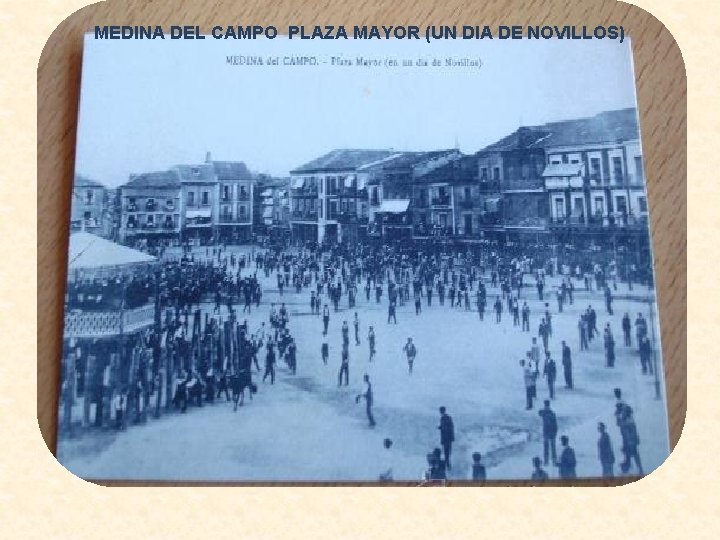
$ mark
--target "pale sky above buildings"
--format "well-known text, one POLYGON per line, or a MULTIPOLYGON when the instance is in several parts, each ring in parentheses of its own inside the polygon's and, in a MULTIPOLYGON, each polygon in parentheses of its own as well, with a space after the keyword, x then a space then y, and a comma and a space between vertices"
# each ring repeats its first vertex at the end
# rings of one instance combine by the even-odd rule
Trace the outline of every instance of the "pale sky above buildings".
POLYGON ((431 150, 457 147, 470 154, 523 126, 588 116, 607 110, 635 106, 635 94, 629 41, 515 41, 501 40, 435 41, 393 41, 241 40, 95 40, 91 34, 85 40, 76 165, 76 171, 114 188, 128 180, 129 174, 166 169, 174 164, 202 162, 208 150, 214 159, 243 161, 254 171, 281 175, 335 148, 392 148, 398 150, 431 150), (355 61, 356 57, 407 59, 482 59, 482 67, 435 68, 431 67, 340 67, 330 64, 334 55, 355 61), (225 57, 230 56, 278 56, 281 64, 286 56, 317 56, 319 66, 227 66, 225 57))

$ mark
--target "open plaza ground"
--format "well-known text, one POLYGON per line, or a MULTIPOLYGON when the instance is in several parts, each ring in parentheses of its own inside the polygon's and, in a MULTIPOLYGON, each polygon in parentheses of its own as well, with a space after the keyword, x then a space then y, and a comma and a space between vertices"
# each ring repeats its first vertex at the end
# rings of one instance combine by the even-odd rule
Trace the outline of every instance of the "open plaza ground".
MULTIPOLYGON (((247 320, 251 333, 268 321, 271 304, 285 303, 289 313, 288 326, 297 344, 297 374, 293 376, 283 362, 279 362, 274 386, 253 370, 258 392, 235 412, 224 396, 201 407, 190 407, 185 415, 173 411, 121 431, 106 430, 60 442, 59 457, 68 470, 84 478, 108 478, 107 471, 115 471, 113 478, 168 480, 243 481, 376 481, 380 473, 392 466, 394 480, 420 482, 427 467, 425 455, 440 444, 438 407, 445 406, 456 426, 450 480, 471 479, 472 452, 481 452, 489 479, 530 478, 532 457, 542 455, 542 424, 538 411, 549 394, 541 372, 534 409, 526 411, 523 371, 519 364, 528 350, 546 304, 540 301, 532 279, 528 275, 519 300, 529 304, 531 332, 522 332, 505 309, 501 323, 496 323, 491 304, 500 291, 484 276, 488 289, 488 308, 481 322, 471 293, 472 310, 439 305, 436 295, 430 307, 423 295, 422 314, 416 315, 412 300, 397 308, 397 324, 387 322, 387 294, 377 304, 373 294, 368 302, 360 284, 355 309, 349 310, 344 296, 337 313, 331 308, 328 336, 324 338, 322 316, 311 313, 309 288, 298 294, 291 288, 280 295, 275 276, 257 272, 263 288, 262 304, 248 315, 236 304, 239 321, 247 320), (337 387, 342 344, 341 325, 345 319, 350 327, 350 386, 337 387), (373 383, 375 427, 368 427, 364 403, 356 403, 356 396, 361 393, 364 373, 373 383), (403 347, 409 336, 419 349, 413 372, 409 375, 403 347), (377 356, 370 363, 367 336, 370 324, 376 330, 377 356), (321 348, 325 338, 330 349, 328 365, 322 362, 321 348), (360 345, 355 343, 353 316, 358 312, 360 345), (382 447, 385 437, 394 441, 390 451, 382 447)), ((660 465, 668 453, 665 399, 656 399, 653 375, 642 375, 637 347, 624 347, 620 320, 627 311, 633 320, 638 313, 654 321, 646 299, 653 294, 646 286, 618 284, 613 316, 606 314, 602 292, 584 292, 582 281, 577 281, 574 302, 559 313, 554 298, 546 298, 553 317, 549 351, 558 364, 557 391, 551 406, 558 418, 559 435, 568 435, 577 457, 577 476, 584 477, 601 475, 597 446, 597 422, 606 423, 618 464, 622 459, 619 430, 615 424, 613 388, 622 388, 624 400, 633 408, 640 439, 639 451, 646 474, 660 465), (589 351, 579 351, 578 317, 590 304, 597 310, 599 330, 609 322, 615 336, 617 357, 614 368, 606 368, 601 334, 591 341, 589 351), (564 389, 560 354, 561 339, 572 348, 574 389, 564 389)), ((228 249, 228 253, 251 255, 252 247, 228 249)), ((212 317, 214 304, 206 301, 201 308, 212 317)), ((546 469, 552 479, 558 475, 552 463, 546 469)), ((196 248, 196 258, 205 257, 205 248, 196 248)), ((554 290, 553 278, 548 278, 547 292, 554 290)), ((220 317, 227 318, 227 307, 223 305, 220 317)), ((180 256, 169 250, 165 258, 180 256)), ((243 274, 256 272, 253 264, 243 274)), ((257 354, 262 368, 263 353, 257 354)))

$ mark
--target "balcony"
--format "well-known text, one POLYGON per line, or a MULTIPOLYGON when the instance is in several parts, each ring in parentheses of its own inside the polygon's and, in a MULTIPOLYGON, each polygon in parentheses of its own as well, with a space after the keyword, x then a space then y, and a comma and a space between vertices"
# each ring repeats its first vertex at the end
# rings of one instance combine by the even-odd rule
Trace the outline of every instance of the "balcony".
POLYGON ((436 207, 446 207, 450 205, 450 196, 448 195, 444 195, 446 196, 434 197, 431 200, 431 206, 436 207))
POLYGON ((574 177, 547 177, 545 180, 545 185, 546 189, 550 190, 583 189, 583 179, 579 176, 574 177))
POLYGON ((549 219, 540 217, 509 217, 504 220, 505 228, 514 229, 542 230, 547 228, 549 223, 549 219))
POLYGON ((318 215, 317 211, 293 211, 291 214, 291 219, 298 221, 315 221, 318 219, 318 215))
POLYGON ((219 224, 249 224, 250 220, 249 216, 245 216, 235 217, 231 215, 221 215, 219 219, 219 224))
POLYGON ((523 180, 506 180, 501 183, 501 188, 503 192, 521 191, 543 191, 545 187, 544 179, 525 179, 523 180))
POLYGON ((157 207, 157 205, 155 202, 149 201, 145 204, 145 210, 149 212, 153 212, 156 211, 157 207))
POLYGON ((125 210, 129 212, 137 212, 138 210, 137 205, 133 203, 129 203, 128 205, 127 203, 125 210))
POLYGON ((318 195, 318 187, 301 187, 299 188, 295 188, 291 189, 291 196, 294 198, 305 198, 309 197, 316 198, 318 195))

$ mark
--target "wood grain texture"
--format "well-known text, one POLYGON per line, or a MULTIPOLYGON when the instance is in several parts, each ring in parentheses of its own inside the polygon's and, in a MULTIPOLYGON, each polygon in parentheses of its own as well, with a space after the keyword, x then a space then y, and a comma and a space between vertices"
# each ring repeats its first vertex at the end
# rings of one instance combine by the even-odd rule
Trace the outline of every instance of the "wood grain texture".
POLYGON ((54 453, 56 442, 56 408, 58 392, 71 185, 73 176, 83 34, 98 24, 186 24, 199 25, 206 33, 213 25, 274 24, 279 30, 290 24, 420 24, 574 24, 578 25, 621 24, 632 39, 651 220, 672 446, 679 440, 685 418, 687 398, 686 346, 687 242, 687 96, 685 71, 682 55, 670 32, 655 18, 640 8, 612 1, 540 0, 505 2, 452 1, 439 4, 424 0, 343 2, 311 1, 283 4, 279 2, 187 1, 128 1, 112 0, 85 7, 62 22, 49 38, 38 65, 38 321, 37 405, 39 426, 47 445, 54 453))

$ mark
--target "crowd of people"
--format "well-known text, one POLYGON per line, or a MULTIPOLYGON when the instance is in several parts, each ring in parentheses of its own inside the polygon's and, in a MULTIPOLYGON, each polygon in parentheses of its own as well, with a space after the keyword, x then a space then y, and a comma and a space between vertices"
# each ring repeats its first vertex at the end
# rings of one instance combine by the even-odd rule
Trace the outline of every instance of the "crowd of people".
MULTIPOLYGON (((575 478, 576 456, 567 434, 560 435, 560 453, 555 452, 561 424, 551 404, 563 402, 554 386, 559 372, 554 358, 558 351, 566 391, 575 390, 570 334, 554 340, 553 319, 582 297, 595 298, 591 293, 601 291, 606 313, 611 316, 617 283, 612 267, 589 261, 550 280, 547 261, 535 259, 517 246, 454 249, 422 248, 411 244, 343 244, 280 246, 239 255, 221 246, 204 248, 204 254, 186 249, 176 259, 164 254, 161 268, 129 280, 78 284, 68 291, 68 306, 83 309, 90 305, 115 305, 124 290, 126 305, 137 305, 159 293, 163 320, 141 338, 142 349, 151 353, 139 356, 113 400, 117 428, 122 430, 131 418, 142 422, 152 394, 163 385, 159 373, 165 371, 170 405, 179 411, 219 401, 231 402, 234 411, 258 391, 258 383, 275 384, 277 362, 284 362, 289 377, 297 374, 299 354, 284 296, 293 293, 308 301, 309 315, 322 319, 321 360, 326 366, 330 360, 331 321, 340 323, 341 342, 337 380, 338 387, 350 385, 350 325, 347 318, 331 316, 341 311, 349 313, 356 347, 361 343, 361 326, 357 309, 361 303, 387 306, 387 324, 400 325, 398 307, 412 306, 401 315, 423 317, 423 310, 444 309, 467 312, 483 323, 489 301, 494 315, 490 324, 501 324, 506 311, 519 338, 530 334, 526 355, 521 361, 525 391, 525 410, 533 410, 540 377, 547 383, 547 398, 539 412, 543 455, 533 458, 530 477, 538 481, 552 476, 543 468, 554 464, 559 478, 575 478), (279 301, 271 304, 266 321, 250 315, 263 304, 263 283, 275 284, 279 301), (534 296, 543 308, 534 314, 529 301, 534 296)), ((615 417, 624 457, 620 471, 641 473, 638 432, 631 407, 623 401, 618 387, 615 417)), ((449 475, 456 426, 444 407, 440 407, 439 446, 428 454, 423 480, 445 480, 449 475)), ((622 318, 623 347, 633 349, 632 328, 636 328, 634 346, 639 352, 642 373, 653 373, 652 350, 646 319, 639 313, 632 324, 629 313, 622 318)), ((590 303, 579 317, 578 355, 586 353, 598 333, 598 315, 590 303)), ((605 422, 598 423, 598 458, 602 476, 614 475, 613 444, 605 422)), ((355 401, 364 404, 368 426, 375 427, 373 385, 367 372, 355 401)), ((615 367, 615 342, 610 321, 603 327, 603 344, 607 369, 615 367)), ((418 355, 418 344, 409 336, 402 350, 411 377, 418 355)), ((471 479, 482 482, 487 476, 482 454, 472 452, 471 479)), ((384 322, 384 317, 367 325, 368 362, 374 362, 377 350, 374 326, 384 322)), ((392 480, 391 467, 379 475, 380 480, 392 480)), ((303 350, 302 359, 307 362, 315 354, 303 350)), ((394 442, 385 438, 384 446, 389 452, 394 442)))

